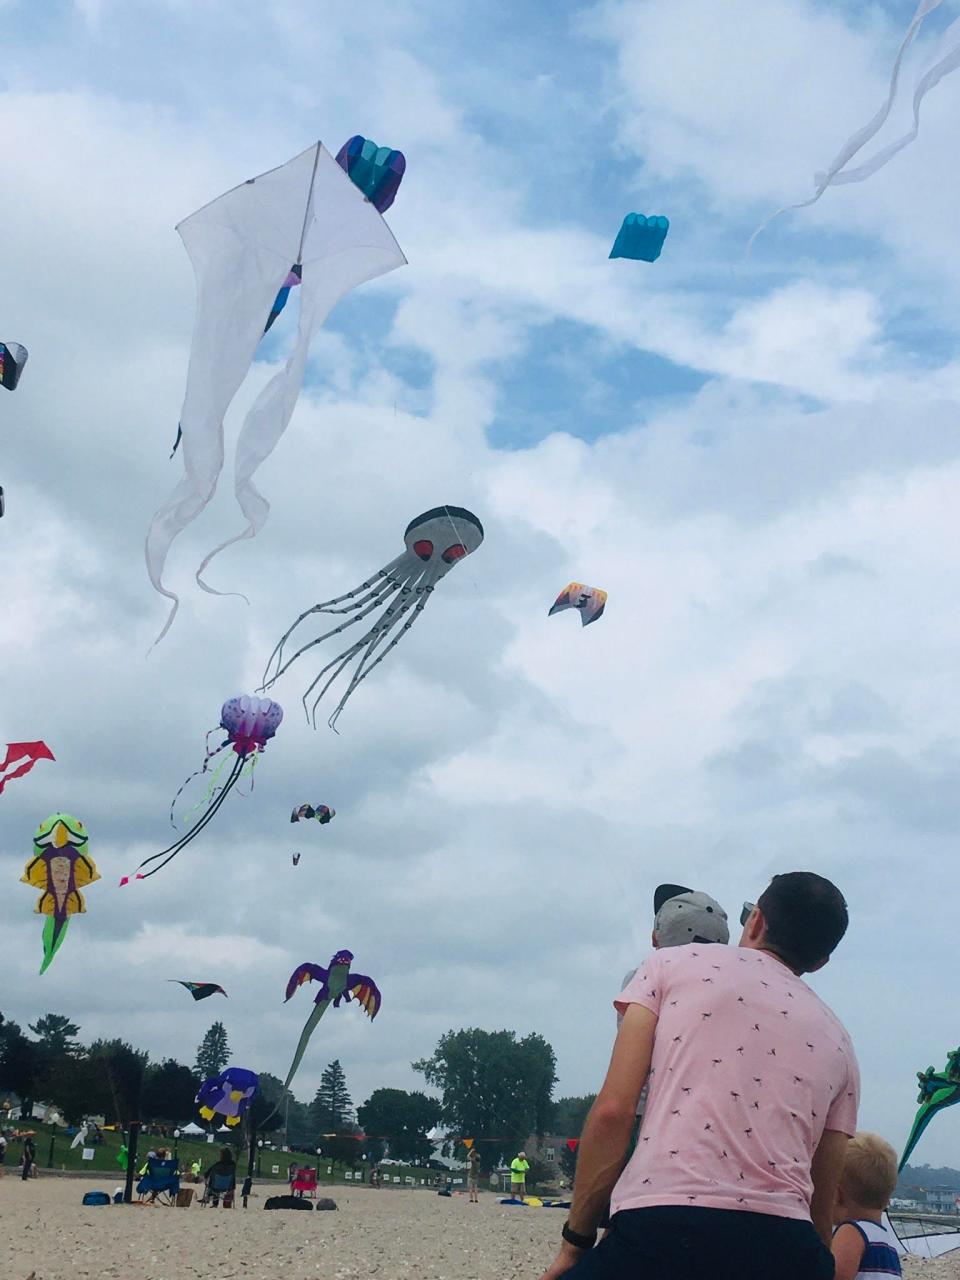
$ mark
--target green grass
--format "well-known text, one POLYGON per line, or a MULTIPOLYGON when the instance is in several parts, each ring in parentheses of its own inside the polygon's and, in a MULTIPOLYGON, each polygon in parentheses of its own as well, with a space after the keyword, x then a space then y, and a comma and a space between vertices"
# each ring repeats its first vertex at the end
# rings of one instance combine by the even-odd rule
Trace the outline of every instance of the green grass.
MULTIPOLYGON (((67 1135, 63 1129, 33 1121, 29 1125, 36 1133, 37 1162, 41 1172, 46 1169, 95 1171, 121 1181, 124 1175, 116 1159, 123 1139, 119 1133, 104 1131, 102 1145, 93 1146, 93 1160, 83 1160, 81 1146, 71 1149, 72 1135, 67 1135)), ((271 1151, 265 1147, 259 1151, 259 1176, 285 1183, 290 1163, 309 1164, 318 1167, 320 1182, 327 1185, 351 1185, 344 1173, 359 1171, 363 1164, 352 1167, 323 1157, 296 1152, 271 1151)), ((237 1136, 220 1134, 212 1144, 202 1140, 181 1138, 176 1146, 182 1170, 199 1158, 204 1169, 214 1162, 222 1145, 234 1147, 241 1173, 247 1172, 247 1149, 239 1150, 237 1136)), ((436 1172, 405 1166, 387 1166, 383 1171, 385 1183, 388 1174, 392 1185, 408 1186, 404 1179, 413 1176, 418 1187, 422 1177, 429 1186, 436 1172), (392 1182, 397 1176, 402 1180, 398 1185, 392 1182)), ((162 1145, 174 1150, 174 1139, 141 1134, 138 1146, 137 1166, 142 1167, 148 1150, 162 1145)), ((7 1153, 7 1170, 19 1160, 20 1145, 16 1140, 10 1140, 7 1153)), ((455 1173, 451 1176, 465 1178, 465 1174, 455 1173)))

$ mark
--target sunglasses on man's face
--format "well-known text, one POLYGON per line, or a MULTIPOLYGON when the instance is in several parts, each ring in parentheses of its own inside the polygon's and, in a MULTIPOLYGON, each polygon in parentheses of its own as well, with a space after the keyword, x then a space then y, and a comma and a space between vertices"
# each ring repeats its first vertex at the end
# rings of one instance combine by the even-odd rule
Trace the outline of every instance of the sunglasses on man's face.
POLYGON ((756 908, 756 904, 744 901, 740 917, 740 924, 745 925, 753 912, 756 908))

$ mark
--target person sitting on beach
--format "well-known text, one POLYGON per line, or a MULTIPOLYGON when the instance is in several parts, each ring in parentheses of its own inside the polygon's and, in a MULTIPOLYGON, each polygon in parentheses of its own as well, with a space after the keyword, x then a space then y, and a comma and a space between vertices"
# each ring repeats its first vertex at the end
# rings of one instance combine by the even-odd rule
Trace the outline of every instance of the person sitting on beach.
MULTIPOLYGON (((141 1172, 141 1176, 148 1176, 150 1172, 149 1163, 151 1159, 167 1161, 170 1157, 170 1152, 168 1148, 164 1147, 158 1147, 156 1151, 149 1154, 147 1163, 141 1172)), ((159 1193, 158 1190, 152 1190, 146 1203, 151 1205, 156 1203, 157 1197, 159 1193)))
POLYGON ((834 1202, 848 1139, 856 1130, 860 1075, 850 1038, 837 1018, 800 977, 824 966, 847 929, 848 913, 842 895, 830 881, 808 871, 777 875, 755 904, 746 904, 739 947, 693 945, 654 952, 614 1003, 624 1017, 605 1082, 589 1114, 580 1143, 572 1204, 560 1252, 541 1280, 603 1280, 642 1274, 645 1280, 670 1280, 678 1274, 760 1280, 833 1280, 834 1264, 830 1251, 834 1202), (620 1174, 640 1092, 649 1074, 649 1098, 636 1150, 620 1174), (608 1196, 613 1203, 610 1232, 595 1250, 596 1227, 608 1196))
POLYGON ((232 1203, 236 1180, 236 1168, 232 1150, 226 1147, 221 1150, 218 1160, 205 1173, 205 1185, 204 1200, 210 1202, 216 1207, 219 1203, 220 1196, 223 1195, 225 1207, 232 1203))
POLYGON ((863 1280, 875 1276, 901 1276, 901 1267, 892 1232, 883 1225, 882 1218, 896 1185, 898 1176, 898 1157, 892 1146, 878 1135, 859 1131, 847 1145, 834 1211, 835 1230, 832 1246, 836 1269, 835 1280, 863 1280))

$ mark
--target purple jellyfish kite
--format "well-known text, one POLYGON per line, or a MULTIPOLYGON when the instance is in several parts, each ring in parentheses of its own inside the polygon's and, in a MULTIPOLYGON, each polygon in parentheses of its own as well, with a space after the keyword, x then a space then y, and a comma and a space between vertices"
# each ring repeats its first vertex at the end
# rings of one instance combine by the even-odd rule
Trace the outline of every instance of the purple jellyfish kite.
MULTIPOLYGON (((268 740, 274 736, 283 718, 283 711, 279 704, 268 698, 243 695, 228 700, 223 704, 219 728, 227 732, 227 738, 211 752, 208 740, 217 730, 208 731, 205 758, 201 768, 188 777, 177 792, 171 807, 171 821, 175 827, 173 813, 177 799, 189 782, 198 775, 208 773, 211 760, 228 747, 233 747, 234 757, 225 757, 214 771, 206 794, 194 808, 203 810, 201 815, 175 843, 141 862, 133 878, 140 880, 153 875, 173 859, 212 819, 230 792, 245 775, 251 774, 268 740), (141 868, 159 860, 158 864, 144 873, 141 868)), ((123 876, 120 886, 127 884, 131 877, 123 876)))

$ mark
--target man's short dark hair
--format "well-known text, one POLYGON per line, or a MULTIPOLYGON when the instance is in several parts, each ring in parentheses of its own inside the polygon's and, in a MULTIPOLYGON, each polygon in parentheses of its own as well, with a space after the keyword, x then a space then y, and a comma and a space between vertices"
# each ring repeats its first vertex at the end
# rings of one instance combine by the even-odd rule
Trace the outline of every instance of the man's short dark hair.
POLYGON ((847 905, 840 891, 828 880, 812 872, 792 872, 775 876, 757 902, 766 922, 766 943, 796 972, 809 972, 828 958, 845 934, 848 924, 847 905))

